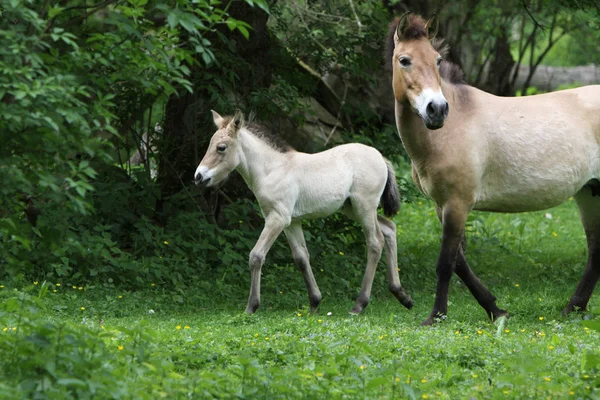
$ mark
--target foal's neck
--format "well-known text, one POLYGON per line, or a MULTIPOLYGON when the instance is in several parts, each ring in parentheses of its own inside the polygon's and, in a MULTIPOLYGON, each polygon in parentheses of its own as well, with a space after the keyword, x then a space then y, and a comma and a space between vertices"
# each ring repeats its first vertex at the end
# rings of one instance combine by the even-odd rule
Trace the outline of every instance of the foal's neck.
POLYGON ((239 139, 240 163, 237 169, 251 190, 254 192, 261 182, 270 172, 279 168, 288 160, 285 154, 278 151, 250 132, 246 129, 242 128, 239 132, 239 139))

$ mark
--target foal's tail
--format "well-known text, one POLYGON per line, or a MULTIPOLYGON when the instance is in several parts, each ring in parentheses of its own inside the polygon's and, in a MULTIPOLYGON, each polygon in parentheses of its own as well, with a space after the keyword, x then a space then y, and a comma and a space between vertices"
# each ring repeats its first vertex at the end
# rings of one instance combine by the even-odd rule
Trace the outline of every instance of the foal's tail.
POLYGON ((400 195, 397 183, 396 182, 395 173, 393 167, 389 161, 385 160, 387 167, 387 179, 385 188, 381 197, 381 200, 383 204, 384 214, 389 217, 393 216, 399 211, 400 205, 400 195))

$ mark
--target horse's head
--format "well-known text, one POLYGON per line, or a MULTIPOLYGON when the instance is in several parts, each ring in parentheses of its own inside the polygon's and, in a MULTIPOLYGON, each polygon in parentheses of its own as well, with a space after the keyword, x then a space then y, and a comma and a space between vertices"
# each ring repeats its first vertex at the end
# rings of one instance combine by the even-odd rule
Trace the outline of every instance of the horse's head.
POLYGON ((217 130, 212 137, 206 153, 196 170, 194 178, 196 184, 209 187, 216 186, 224 180, 240 163, 240 156, 238 150, 238 134, 244 122, 242 113, 239 111, 232 117, 222 117, 216 112, 211 110, 217 130))
POLYGON ((441 79, 439 69, 443 58, 434 48, 431 43, 437 32, 439 23, 438 18, 434 16, 426 22, 419 16, 407 13, 399 19, 393 34, 394 42, 394 48, 392 56, 393 80, 393 89, 396 100, 401 104, 410 104, 411 108, 419 115, 428 129, 436 130, 442 127, 449 111, 448 102, 441 91, 441 79))

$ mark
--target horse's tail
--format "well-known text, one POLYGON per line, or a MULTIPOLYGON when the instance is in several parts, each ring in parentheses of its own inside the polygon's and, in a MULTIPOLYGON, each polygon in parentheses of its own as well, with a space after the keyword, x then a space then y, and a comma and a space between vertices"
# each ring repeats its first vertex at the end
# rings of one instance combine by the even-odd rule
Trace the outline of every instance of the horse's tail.
POLYGON ((387 178, 386 185, 382 194, 381 199, 383 205, 384 213, 386 216, 390 217, 394 215, 399 211, 400 205, 400 195, 398 187, 395 176, 395 173, 392 165, 389 161, 385 160, 387 168, 387 178))

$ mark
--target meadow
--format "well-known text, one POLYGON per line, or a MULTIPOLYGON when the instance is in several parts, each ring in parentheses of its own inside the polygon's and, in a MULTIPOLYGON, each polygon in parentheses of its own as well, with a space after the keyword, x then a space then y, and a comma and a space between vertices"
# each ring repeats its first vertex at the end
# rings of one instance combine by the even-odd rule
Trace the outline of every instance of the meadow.
MULTIPOLYGON (((347 252, 365 249, 345 249, 341 239, 338 253, 326 259, 339 264, 331 269, 313 257, 313 268, 324 297, 319 313, 310 316, 302 277, 292 264, 274 265, 268 261, 263 270, 262 305, 253 317, 243 314, 249 283, 249 273, 238 276, 230 270, 218 270, 201 282, 191 282, 185 287, 168 287, 148 281, 144 290, 128 291, 104 283, 81 285, 77 282, 32 282, 18 288, 0 284, 0 398, 166 398, 363 399, 396 398, 425 399, 599 398, 599 318, 592 312, 562 317, 561 313, 581 276, 586 260, 585 238, 574 201, 545 212, 511 215, 476 213, 469 218, 467 256, 473 269, 497 297, 499 306, 510 311, 511 318, 492 324, 458 278, 452 279, 448 319, 432 327, 419 327, 431 308, 435 289, 435 262, 439 248, 440 228, 430 202, 423 200, 403 205, 397 217, 400 277, 416 303, 412 310, 406 310, 387 292, 383 262, 379 268, 371 303, 362 315, 348 315, 359 287, 364 264, 348 263, 347 252), (351 280, 339 273, 346 269, 353 271, 351 280)), ((600 305, 598 293, 591 300, 592 310, 600 305)))

